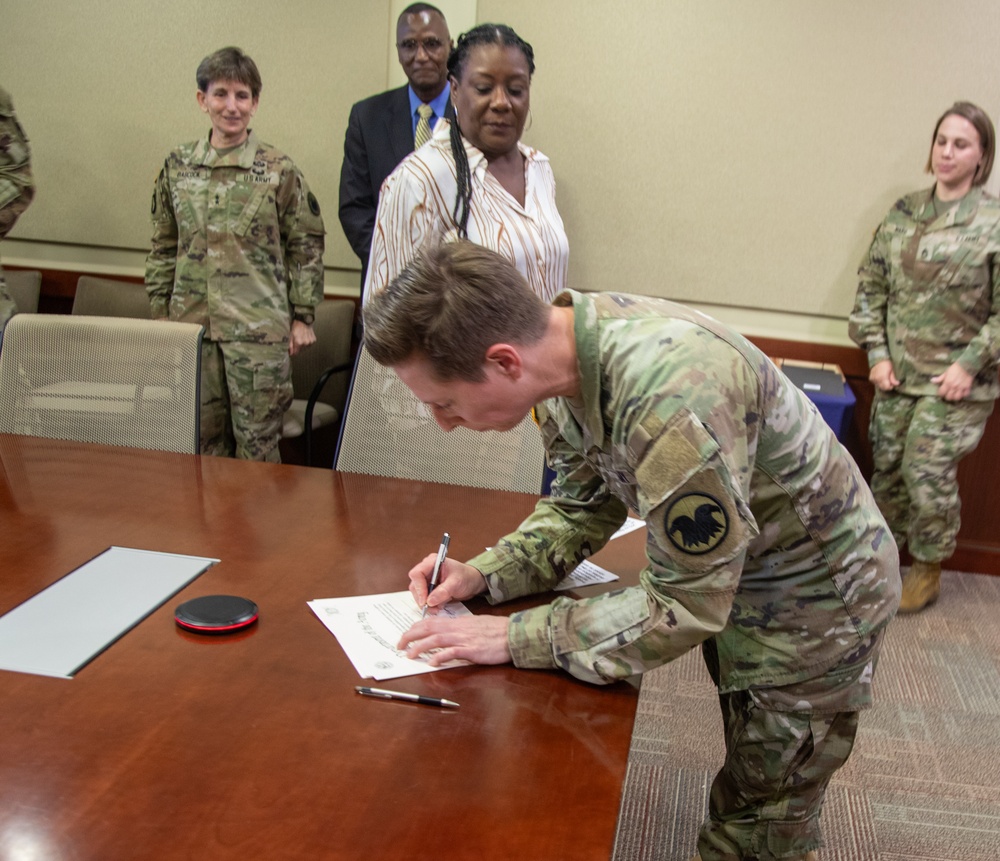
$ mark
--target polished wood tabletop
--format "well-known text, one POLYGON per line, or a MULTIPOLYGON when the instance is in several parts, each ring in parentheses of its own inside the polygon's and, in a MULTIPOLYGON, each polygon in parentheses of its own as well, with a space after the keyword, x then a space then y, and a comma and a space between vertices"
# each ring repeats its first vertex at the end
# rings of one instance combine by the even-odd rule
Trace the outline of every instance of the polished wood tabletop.
MULTIPOLYGON (((457 700, 458 711, 359 697, 353 686, 363 683, 338 644, 305 604, 312 599, 395 591, 406 588, 405 572, 419 558, 436 550, 443 530, 452 533, 450 556, 467 559, 516 526, 534 505, 528 496, 275 465, 0 435, 0 613, 6 612, 112 545, 217 558, 221 560, 68 680, 0 671, 0 859, 119 861, 135 859, 453 859, 551 861, 610 858, 637 699, 632 685, 590 686, 559 672, 495 667, 464 667, 382 683, 389 688, 457 700), (247 596, 260 606, 260 623, 246 631, 217 638, 186 632, 172 621, 178 602, 219 593, 247 596)), ((643 532, 614 540, 595 560, 634 584, 643 562, 643 532)), ((467 604, 474 613, 508 613, 552 596, 492 608, 479 598, 467 604)), ((585 596, 605 587, 590 587, 570 595, 585 596)))

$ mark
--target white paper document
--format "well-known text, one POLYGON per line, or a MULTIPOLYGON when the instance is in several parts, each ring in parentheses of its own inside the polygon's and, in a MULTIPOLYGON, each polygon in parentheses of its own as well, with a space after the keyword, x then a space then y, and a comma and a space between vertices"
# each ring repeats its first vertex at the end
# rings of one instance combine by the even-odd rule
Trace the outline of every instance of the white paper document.
POLYGON ((596 584, 614 581, 620 579, 617 575, 599 566, 588 560, 583 560, 574 571, 567 575, 554 587, 554 591, 563 591, 596 584))
POLYGON ((611 540, 621 537, 645 526, 645 521, 629 516, 623 524, 611 537, 611 540))
MULTIPOLYGON (((312 600, 307 604, 327 628, 335 636, 361 677, 382 680, 425 673, 468 664, 464 661, 452 661, 438 667, 429 666, 426 654, 417 659, 407 658, 405 652, 395 649, 401 635, 421 618, 422 609, 417 606, 410 592, 403 591, 394 593, 312 600)), ((451 602, 436 610, 437 615, 456 617, 473 615, 461 602, 451 602)))
MULTIPOLYGON (((588 560, 585 560, 578 565, 576 569, 565 577, 554 587, 554 591, 564 591, 590 585, 615 581, 619 579, 617 575, 588 560)), ((629 516, 621 527, 611 536, 611 540, 621 537, 645 526, 645 521, 629 516)))

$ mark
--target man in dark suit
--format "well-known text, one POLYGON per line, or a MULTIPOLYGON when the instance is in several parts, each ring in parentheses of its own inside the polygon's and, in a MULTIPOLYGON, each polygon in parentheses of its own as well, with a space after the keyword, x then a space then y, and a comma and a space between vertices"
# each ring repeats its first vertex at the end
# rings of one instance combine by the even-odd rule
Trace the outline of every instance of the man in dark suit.
POLYGON ((367 98, 352 107, 345 139, 339 198, 339 216, 345 235, 362 263, 362 286, 365 278, 381 183, 414 148, 415 136, 427 134, 441 117, 452 117, 448 83, 447 62, 452 43, 445 18, 438 8, 425 3, 414 3, 402 11, 397 23, 397 51, 399 61, 409 81, 408 85, 367 98), (431 109, 425 128, 418 129, 421 120, 419 110, 424 105, 429 105, 431 109))

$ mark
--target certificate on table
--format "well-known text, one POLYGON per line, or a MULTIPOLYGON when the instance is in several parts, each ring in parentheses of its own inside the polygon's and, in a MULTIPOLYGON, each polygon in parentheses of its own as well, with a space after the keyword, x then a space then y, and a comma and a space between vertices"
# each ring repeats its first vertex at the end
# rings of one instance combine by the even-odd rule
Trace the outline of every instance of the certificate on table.
MULTIPOLYGON (((421 618, 421 611, 408 591, 392 593, 313 600, 307 603, 323 624, 335 636, 361 677, 382 680, 431 672, 452 667, 467 665, 467 661, 452 661, 438 667, 428 665, 426 655, 416 659, 409 659, 405 653, 396 649, 400 636, 421 618)), ((437 609, 436 614, 452 617, 468 616, 472 613, 461 602, 452 602, 437 609)))

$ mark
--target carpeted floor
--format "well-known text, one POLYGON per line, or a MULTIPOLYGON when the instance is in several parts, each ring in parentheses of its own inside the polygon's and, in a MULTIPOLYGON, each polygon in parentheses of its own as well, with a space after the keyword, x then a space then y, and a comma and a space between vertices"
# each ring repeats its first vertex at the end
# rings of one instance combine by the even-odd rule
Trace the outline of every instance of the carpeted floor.
MULTIPOLYGON (((896 617, 889 630, 875 680, 876 705, 863 714, 853 756, 830 785, 822 819, 826 844, 819 861, 998 861, 1000 857, 1000 578, 944 571, 941 600, 922 614, 896 617)), ((716 694, 697 651, 644 677, 619 820, 619 831, 612 861, 687 861, 696 851, 697 832, 707 807, 708 787, 725 754, 716 694)))

